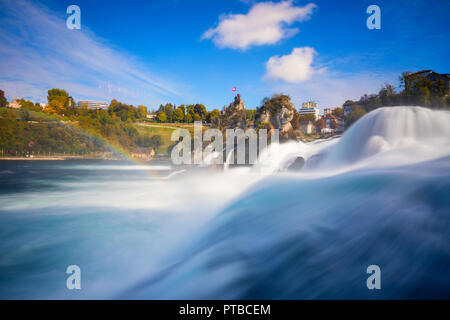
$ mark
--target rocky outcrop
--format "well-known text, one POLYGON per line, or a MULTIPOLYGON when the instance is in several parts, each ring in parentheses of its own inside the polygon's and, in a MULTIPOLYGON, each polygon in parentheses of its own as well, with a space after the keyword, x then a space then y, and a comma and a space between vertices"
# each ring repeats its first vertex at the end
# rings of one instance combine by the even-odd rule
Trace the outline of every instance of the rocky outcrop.
POLYGON ((225 108, 222 118, 222 124, 224 128, 239 128, 246 129, 246 117, 244 103, 239 94, 237 94, 235 98, 233 103, 231 103, 229 107, 225 108))
POLYGON ((256 126, 265 126, 270 128, 279 129, 280 139, 286 139, 295 138, 294 131, 291 122, 293 119, 295 111, 293 104, 290 100, 289 96, 283 95, 276 95, 270 99, 266 98, 263 102, 262 106, 256 110, 255 118, 256 126))

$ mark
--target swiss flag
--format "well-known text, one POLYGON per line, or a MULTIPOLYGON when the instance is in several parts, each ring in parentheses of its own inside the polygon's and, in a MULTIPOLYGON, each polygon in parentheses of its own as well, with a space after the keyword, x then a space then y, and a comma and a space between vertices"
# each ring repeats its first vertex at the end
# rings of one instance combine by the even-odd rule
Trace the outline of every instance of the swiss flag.
POLYGON ((236 91, 236 87, 233 87, 232 90, 234 93, 236 91))

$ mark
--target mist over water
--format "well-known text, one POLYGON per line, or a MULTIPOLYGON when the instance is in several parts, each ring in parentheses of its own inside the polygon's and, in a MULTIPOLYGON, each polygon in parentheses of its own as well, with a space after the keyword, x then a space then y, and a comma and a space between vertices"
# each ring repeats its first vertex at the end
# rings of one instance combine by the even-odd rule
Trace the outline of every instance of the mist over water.
POLYGON ((143 166, 130 163, 99 161, 32 161, 0 162, 0 298, 49 298, 78 299, 82 298, 197 299, 253 298, 257 299, 450 298, 450 113, 415 107, 394 107, 375 110, 358 121, 341 137, 309 143, 291 142, 267 150, 253 167, 242 167, 221 171, 210 169, 180 171, 169 163, 153 163, 143 166), (66 290, 66 267, 74 264, 80 266, 82 275, 82 290, 66 290), (374 264, 381 267, 381 290, 368 290, 366 268, 374 264), (288 169, 298 156, 305 160, 305 167, 294 172, 288 169))

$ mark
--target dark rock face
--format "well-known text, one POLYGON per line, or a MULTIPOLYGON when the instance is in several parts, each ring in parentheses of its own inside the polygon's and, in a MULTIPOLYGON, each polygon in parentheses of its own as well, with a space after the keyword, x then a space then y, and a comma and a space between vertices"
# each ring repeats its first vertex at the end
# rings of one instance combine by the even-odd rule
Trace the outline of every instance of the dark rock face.
POLYGON ((303 157, 297 157, 293 163, 287 168, 290 171, 299 171, 304 167, 305 163, 305 161, 303 157))

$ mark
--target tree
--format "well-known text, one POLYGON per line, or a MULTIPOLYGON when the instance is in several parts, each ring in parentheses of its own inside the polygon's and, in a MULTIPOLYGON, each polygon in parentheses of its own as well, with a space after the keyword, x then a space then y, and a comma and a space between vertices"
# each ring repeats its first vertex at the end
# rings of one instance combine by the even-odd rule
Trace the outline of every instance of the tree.
POLYGON ((326 124, 323 118, 321 118, 317 120, 316 125, 319 130, 321 130, 325 128, 326 128, 326 124))
MULTIPOLYGON (((207 119, 206 118, 207 111, 206 108, 203 104, 196 104, 194 107, 194 113, 198 115, 200 117, 200 121, 201 120, 207 119)), ((194 117, 195 119, 195 116, 194 117)))
POLYGON ((66 107, 68 102, 69 94, 64 90, 55 88, 53 89, 48 90, 48 95, 47 97, 49 105, 51 101, 55 100, 60 102, 66 107))
POLYGON ((295 110, 293 117, 292 121, 291 119, 291 124, 293 128, 293 129, 297 130, 300 129, 300 114, 296 111, 295 110))
POLYGON ((193 120, 196 121, 202 121, 202 118, 199 114, 195 113, 194 114, 193 120))
POLYGON ((162 144, 162 139, 160 135, 155 135, 151 137, 151 143, 155 150, 157 150, 162 144))
POLYGON ((139 105, 137 109, 137 113, 138 117, 142 119, 142 118, 146 118, 147 114, 147 107, 143 106, 144 105, 139 105))
POLYGON ((172 104, 168 103, 164 105, 160 105, 159 111, 163 111, 166 115, 166 119, 168 119, 164 122, 172 122, 174 121, 173 116, 174 112, 174 108, 172 104))
POLYGON ((42 107, 37 103, 36 104, 29 100, 20 99, 19 102, 22 107, 22 109, 29 111, 39 112, 42 111, 42 107))
POLYGON ((6 107, 8 102, 6 98, 5 99, 4 91, 2 90, 0 90, 0 107, 6 107))
POLYGON ((300 122, 308 122, 306 121, 316 122, 316 118, 315 114, 311 113, 307 114, 303 114, 299 116, 300 120, 300 122))
POLYGON ((185 117, 185 122, 187 123, 191 123, 193 122, 193 118, 191 114, 189 113, 187 113, 185 117))
POLYGON ((207 123, 214 124, 216 124, 218 118, 220 118, 220 111, 218 109, 214 109, 213 111, 207 113, 206 119, 207 123))
POLYGON ((167 117, 165 112, 163 111, 159 111, 157 115, 157 120, 160 122, 167 122, 167 117))
POLYGON ((246 120, 249 121, 253 121, 254 119, 255 114, 255 110, 253 109, 247 109, 245 110, 246 116, 246 120))
POLYGON ((344 113, 343 108, 338 107, 332 110, 332 115, 333 115, 338 118, 342 118, 344 117, 344 113))
POLYGON ((332 129, 338 129, 339 127, 339 126, 336 120, 332 120, 330 126, 332 129))
POLYGON ((119 117, 123 121, 129 121, 127 120, 133 121, 140 116, 138 114, 138 109, 130 105, 125 104, 113 99, 110 104, 108 111, 111 115, 115 115, 119 117))
POLYGON ((174 112, 173 117, 173 121, 176 122, 183 122, 184 120, 184 113, 183 108, 178 107, 174 112))
POLYGON ((360 118, 366 114, 366 112, 362 106, 358 105, 353 105, 352 110, 347 116, 346 119, 346 126, 348 127, 358 120, 360 118))
POLYGON ((64 114, 65 108, 64 103, 59 100, 50 100, 45 110, 47 113, 52 114, 64 114))

